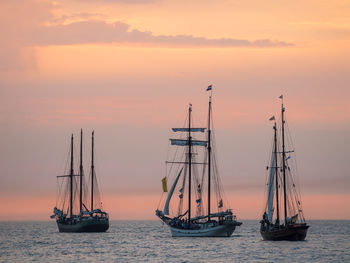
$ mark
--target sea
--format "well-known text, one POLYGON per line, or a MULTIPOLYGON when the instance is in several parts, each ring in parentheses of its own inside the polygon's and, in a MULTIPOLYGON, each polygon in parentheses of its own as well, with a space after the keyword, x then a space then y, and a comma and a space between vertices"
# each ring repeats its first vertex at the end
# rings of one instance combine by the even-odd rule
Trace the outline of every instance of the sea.
POLYGON ((172 238, 168 227, 159 221, 111 221, 109 230, 105 233, 59 233, 55 221, 35 222, 0 222, 0 262, 174 262, 178 263, 185 262, 285 262, 350 262, 350 221, 309 221, 310 227, 306 240, 297 242, 289 241, 263 241, 259 232, 259 222, 254 220, 245 220, 241 227, 237 227, 232 236, 223 238, 172 238))

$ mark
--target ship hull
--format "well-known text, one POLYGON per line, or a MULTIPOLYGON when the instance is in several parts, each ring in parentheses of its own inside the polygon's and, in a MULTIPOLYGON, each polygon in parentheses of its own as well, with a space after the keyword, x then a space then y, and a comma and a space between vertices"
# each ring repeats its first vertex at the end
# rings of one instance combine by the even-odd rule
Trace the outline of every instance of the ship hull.
POLYGON ((210 215, 211 220, 205 222, 206 216, 199 216, 195 218, 191 219, 190 224, 187 220, 181 219, 178 217, 171 218, 166 216, 163 212, 157 209, 156 214, 165 224, 169 226, 173 238, 174 237, 230 237, 235 230, 236 226, 242 225, 242 223, 235 220, 231 210, 227 210, 226 212, 220 212, 210 215), (216 216, 220 220, 213 220, 216 216))
POLYGON ((277 241, 285 240, 290 241, 301 241, 305 240, 309 226, 305 224, 301 224, 303 225, 290 225, 286 227, 278 229, 272 230, 261 230, 260 232, 264 240, 277 241))
POLYGON ((75 223, 71 222, 61 222, 57 221, 59 232, 69 232, 73 233, 86 232, 105 232, 108 230, 109 226, 109 220, 107 219, 96 219, 92 218, 94 219, 88 219, 76 222, 75 223))
POLYGON ((236 223, 231 223, 214 226, 207 226, 204 224, 201 228, 197 229, 185 229, 173 227, 170 226, 171 233, 173 237, 230 237, 233 233, 235 231, 236 225, 242 224, 237 222, 236 223))

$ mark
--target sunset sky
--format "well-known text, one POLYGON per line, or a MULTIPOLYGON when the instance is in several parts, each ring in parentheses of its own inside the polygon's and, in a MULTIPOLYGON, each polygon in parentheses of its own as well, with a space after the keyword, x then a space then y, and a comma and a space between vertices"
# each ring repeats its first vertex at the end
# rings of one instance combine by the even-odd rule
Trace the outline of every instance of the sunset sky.
POLYGON ((56 176, 63 173, 71 132, 77 136, 81 127, 86 133, 85 143, 89 143, 90 131, 95 130, 97 172, 102 190, 104 207, 113 219, 156 219, 154 213, 161 195, 161 180, 165 175, 165 161, 171 128, 183 125, 189 103, 193 103, 193 112, 199 122, 205 123, 207 102, 206 87, 212 83, 214 91, 213 104, 220 172, 226 194, 237 217, 241 219, 260 219, 264 207, 265 175, 273 129, 268 117, 279 114, 280 108, 279 95, 284 94, 288 125, 293 137, 297 157, 304 213, 307 219, 350 219, 350 2, 345 0, 266 1, 234 0, 213 1, 127 0, 24 0, 10 1, 0 0, 0 220, 48 220, 56 201, 56 176))

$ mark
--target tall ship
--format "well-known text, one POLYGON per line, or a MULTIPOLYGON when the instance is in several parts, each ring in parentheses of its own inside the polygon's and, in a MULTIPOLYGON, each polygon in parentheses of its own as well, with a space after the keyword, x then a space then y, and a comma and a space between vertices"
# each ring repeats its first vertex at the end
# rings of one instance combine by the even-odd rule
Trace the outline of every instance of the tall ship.
POLYGON ((83 133, 81 129, 80 138, 80 159, 79 172, 77 175, 74 171, 74 150, 73 133, 71 137, 70 150, 69 154, 70 158, 69 172, 64 175, 57 176, 58 184, 58 194, 56 204, 51 218, 56 220, 59 232, 104 232, 108 230, 109 226, 109 217, 107 212, 103 211, 96 176, 94 162, 94 132, 92 132, 91 143, 91 168, 89 181, 90 185, 86 185, 84 178, 83 159, 83 133))
MULTIPOLYGON (((193 126, 192 119, 192 104, 189 105, 187 119, 183 128, 172 128, 173 132, 179 136, 175 139, 170 139, 171 146, 176 146, 172 155, 171 159, 166 161, 167 172, 166 176, 162 180, 163 192, 161 200, 156 211, 156 215, 169 227, 173 237, 227 237, 231 236, 237 226, 239 226, 243 223, 237 221, 231 209, 227 209, 227 204, 223 198, 224 194, 219 175, 215 151, 215 142, 214 133, 212 127, 212 96, 209 96, 208 124, 206 128, 200 128, 193 126), (172 182, 171 187, 168 192, 167 182, 168 180, 172 182), (177 193, 177 198, 173 198, 174 193, 177 193)), ((211 85, 207 90, 211 90, 211 85)))
POLYGON ((269 119, 274 122, 273 129, 273 134, 272 152, 270 160, 270 164, 267 168, 268 173, 267 188, 267 200, 262 220, 260 222, 261 225, 260 232, 264 240, 281 240, 300 241, 305 240, 309 226, 306 223, 301 204, 301 199, 300 192, 297 190, 293 175, 297 173, 296 166, 296 161, 291 139, 287 131, 285 116, 285 108, 283 104, 283 94, 279 97, 282 101, 281 112, 281 123, 278 128, 274 115, 269 119))

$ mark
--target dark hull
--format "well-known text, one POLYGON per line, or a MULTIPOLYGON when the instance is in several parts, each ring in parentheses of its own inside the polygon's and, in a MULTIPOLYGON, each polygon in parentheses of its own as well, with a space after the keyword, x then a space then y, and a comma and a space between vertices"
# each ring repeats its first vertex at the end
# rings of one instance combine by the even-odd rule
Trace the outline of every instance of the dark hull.
POLYGON ((276 229, 269 230, 261 229, 260 232, 264 240, 277 241, 283 240, 292 241, 301 241, 305 240, 309 226, 305 224, 299 224, 297 225, 287 225, 287 227, 276 229))
POLYGON ((108 230, 109 226, 109 220, 107 219, 86 219, 88 220, 84 220, 76 222, 61 222, 57 221, 59 232, 69 232, 73 233, 73 232, 77 233, 82 232, 105 232, 108 230))

